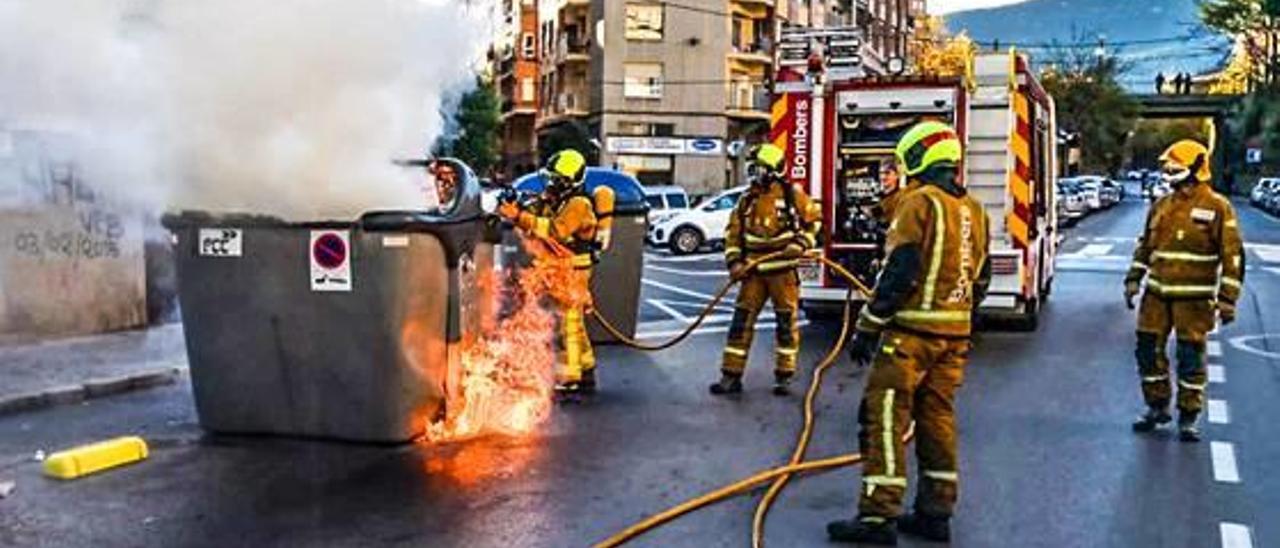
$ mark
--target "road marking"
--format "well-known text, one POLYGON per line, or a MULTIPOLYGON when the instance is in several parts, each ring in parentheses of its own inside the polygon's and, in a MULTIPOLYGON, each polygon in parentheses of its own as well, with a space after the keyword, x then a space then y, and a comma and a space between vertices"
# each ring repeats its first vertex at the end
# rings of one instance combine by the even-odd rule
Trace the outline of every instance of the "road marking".
MULTIPOLYGON (((670 330, 650 332, 638 332, 636 338, 639 339, 669 338, 682 334, 683 330, 670 330)), ((727 333, 729 329, 730 325, 714 325, 701 327, 694 331, 693 336, 713 334, 727 333)), ((756 332, 771 331, 775 330, 775 324, 770 322, 759 322, 755 330, 756 332)), ((809 325, 808 320, 800 320, 796 322, 798 327, 802 328, 809 325)))
POLYGON ((1265 267, 1264 270, 1273 274, 1280 275, 1280 268, 1274 267, 1265 267))
POLYGON ((1225 368, 1220 365, 1207 365, 1209 383, 1221 384, 1226 382, 1225 368))
POLYGON ((1230 340, 1230 344, 1234 347, 1240 350, 1259 356, 1270 359, 1280 359, 1280 353, 1272 352, 1255 348, 1248 343, 1260 340, 1265 340, 1271 338, 1280 338, 1280 335, 1263 334, 1261 335, 1252 335, 1236 337, 1230 340))
POLYGON ((683 256, 668 256, 646 253, 644 256, 646 260, 662 262, 677 263, 707 262, 722 259, 723 255, 719 254, 710 254, 683 256))
POLYGON ((728 278, 729 272, 722 270, 703 270, 695 271, 664 267, 653 265, 648 265, 645 270, 681 275, 684 276, 728 278))
POLYGON ((1214 476, 1215 481, 1226 483, 1239 483, 1240 479, 1235 456, 1234 445, 1228 442, 1223 442, 1213 441, 1211 444, 1211 452, 1214 476))
POLYGON ((642 279, 642 283, 650 286, 691 297, 702 299, 709 301, 713 300, 715 296, 686 289, 672 285, 647 279, 642 279))
POLYGON ((1280 263, 1280 246, 1267 244, 1252 244, 1249 248, 1262 259, 1263 262, 1270 263, 1280 263))
POLYGON ((1207 346, 1207 353, 1210 358, 1220 358, 1222 355, 1222 347, 1220 342, 1216 341, 1208 341, 1207 346))
MULTIPOLYGON (((679 299, 661 299, 662 302, 669 306, 680 308, 681 307, 696 310, 699 312, 705 310, 709 301, 691 301, 679 299)), ((725 312, 734 312, 734 306, 722 302, 713 309, 725 312)), ((763 313, 760 317, 763 317, 769 313, 763 313)))
POLYGON ((1208 422, 1215 424, 1229 424, 1230 420, 1230 415, 1228 403, 1225 400, 1211 399, 1208 402, 1208 422))
POLYGON ((1131 261, 1130 257, 1119 255, 1097 255, 1085 254, 1082 249, 1082 252, 1063 254, 1059 255, 1058 260, 1093 261, 1122 262, 1131 261))
POLYGON ((1089 244, 1079 251, 1077 253, 1084 256, 1097 257, 1110 255, 1111 252, 1115 246, 1112 244, 1089 244))
POLYGON ((1251 530, 1248 526, 1240 524, 1226 522, 1222 522, 1220 525, 1221 540, 1223 548, 1253 548, 1251 530))
POLYGON ((669 306, 662 301, 655 299, 647 299, 646 302, 677 320, 687 324, 692 323, 691 319, 673 308, 669 306))

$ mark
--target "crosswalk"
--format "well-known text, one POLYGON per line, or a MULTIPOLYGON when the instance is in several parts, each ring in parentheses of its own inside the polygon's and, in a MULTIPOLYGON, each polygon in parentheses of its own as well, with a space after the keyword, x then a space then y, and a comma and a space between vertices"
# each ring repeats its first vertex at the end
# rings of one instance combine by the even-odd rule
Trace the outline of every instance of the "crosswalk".
MULTIPOLYGON (((1114 237, 1086 237, 1082 236, 1069 239, 1063 243, 1063 251, 1059 253, 1056 267, 1058 271, 1110 272, 1127 273, 1137 243, 1136 238, 1114 237)), ((1280 244, 1256 243, 1246 243, 1247 263, 1251 271, 1260 270, 1273 274, 1280 275, 1280 244)))

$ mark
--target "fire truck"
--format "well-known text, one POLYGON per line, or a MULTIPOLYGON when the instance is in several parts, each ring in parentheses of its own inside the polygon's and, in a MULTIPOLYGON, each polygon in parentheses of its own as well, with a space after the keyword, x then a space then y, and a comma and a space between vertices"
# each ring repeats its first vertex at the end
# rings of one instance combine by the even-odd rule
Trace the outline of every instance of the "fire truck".
MULTIPOLYGON (((965 186, 985 207, 991 223, 992 286, 980 312, 1009 319, 1022 329, 1036 329, 1039 309, 1051 293, 1057 249, 1056 194, 1057 152, 1054 102, 1032 73, 1028 57, 1016 51, 975 55, 965 76, 952 79, 909 76, 866 76, 857 30, 784 33, 779 45, 770 140, 787 151, 787 177, 823 202, 825 235, 820 251, 872 286, 883 262, 886 225, 877 208, 894 170, 893 150, 901 135, 918 122, 935 119, 955 126, 966 146, 962 174, 965 186)), ((801 306, 812 317, 840 309, 847 297, 847 283, 815 261, 801 266, 801 306)))

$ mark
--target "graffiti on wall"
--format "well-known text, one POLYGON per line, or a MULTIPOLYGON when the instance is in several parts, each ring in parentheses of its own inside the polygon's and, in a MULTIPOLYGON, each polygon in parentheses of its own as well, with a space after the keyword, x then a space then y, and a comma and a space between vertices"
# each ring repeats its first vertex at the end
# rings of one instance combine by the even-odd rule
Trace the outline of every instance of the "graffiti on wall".
POLYGON ((99 203, 98 195, 80 180, 74 167, 65 164, 49 166, 43 181, 46 186, 42 201, 53 210, 66 213, 60 216, 68 219, 52 225, 45 223, 34 223, 15 232, 11 244, 18 256, 40 259, 113 259, 121 257, 124 246, 122 241, 126 235, 126 225, 120 214, 99 203))

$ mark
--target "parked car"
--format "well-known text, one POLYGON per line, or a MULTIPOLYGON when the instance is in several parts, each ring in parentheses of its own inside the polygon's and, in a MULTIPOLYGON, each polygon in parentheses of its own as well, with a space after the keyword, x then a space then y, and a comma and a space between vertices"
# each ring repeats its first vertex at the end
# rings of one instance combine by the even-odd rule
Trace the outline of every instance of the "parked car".
POLYGON ((1260 209, 1272 214, 1280 214, 1280 182, 1272 184, 1264 193, 1259 204, 1260 209))
POLYGON ((1254 186, 1250 194, 1250 204, 1256 207, 1261 207, 1269 196, 1275 194, 1277 190, 1280 190, 1280 178, 1263 178, 1254 186))
POLYGON ((689 208, 690 202, 687 192, 680 186, 645 186, 643 190, 649 207, 648 219, 650 227, 689 208))
POLYGON ((1086 175, 1078 178, 1086 189, 1093 188, 1097 188, 1099 208, 1109 208, 1115 205, 1121 201, 1123 197, 1123 191, 1120 184, 1104 176, 1096 175, 1086 175))
POLYGON ((1089 213, 1089 209, 1077 186, 1073 185, 1070 180, 1060 180, 1057 185, 1057 202, 1059 223, 1063 226, 1073 226, 1089 213))
POLYGON ((1074 180, 1085 203, 1091 211, 1095 211, 1103 209, 1107 204, 1103 202, 1102 189, 1102 185, 1096 181, 1083 178, 1079 178, 1074 180))
POLYGON ((677 212, 673 215, 650 225, 646 239, 650 245, 661 247, 669 247, 673 254, 682 255, 695 253, 705 245, 723 243, 725 234, 732 210, 747 188, 746 185, 727 190, 704 201, 695 207, 677 212))

